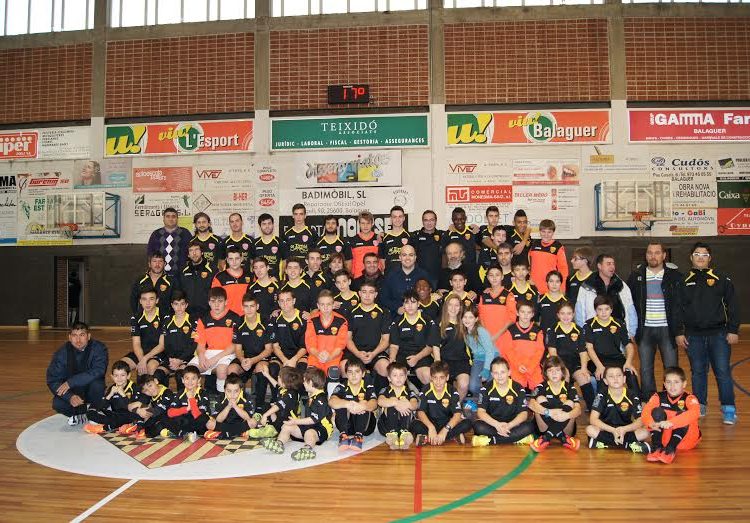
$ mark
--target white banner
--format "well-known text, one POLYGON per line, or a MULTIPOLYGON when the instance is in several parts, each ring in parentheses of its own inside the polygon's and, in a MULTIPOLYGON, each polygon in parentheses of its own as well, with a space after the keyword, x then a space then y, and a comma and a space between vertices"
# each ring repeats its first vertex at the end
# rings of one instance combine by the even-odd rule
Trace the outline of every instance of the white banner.
POLYGON ((653 155, 651 159, 651 173, 653 179, 669 179, 671 183, 672 201, 672 210, 681 209, 687 210, 702 209, 714 209, 718 207, 716 174, 713 161, 703 157, 679 156, 665 156, 653 155))
POLYGON ((17 220, 18 193, 17 180, 16 175, 0 175, 0 244, 12 244, 16 242, 17 220))
POLYGON ((414 203, 414 197, 411 191, 405 188, 397 187, 389 188, 371 187, 347 188, 307 189, 281 189, 281 209, 290 209, 296 203, 303 203, 306 207, 308 215, 324 216, 330 214, 337 216, 356 216, 359 212, 367 210, 375 214, 388 213, 391 207, 398 205, 402 206, 407 214, 415 212, 414 203))
MULTIPOLYGON (((52 191, 69 190, 73 189, 72 174, 71 172, 72 166, 71 162, 64 162, 64 164, 58 164, 57 168, 47 170, 42 167, 38 170, 29 170, 19 171, 15 173, 17 178, 19 193, 19 197, 34 195, 43 195, 52 191)), ((50 164, 54 162, 46 162, 50 164)))
POLYGON ((154 230, 163 226, 162 210, 171 206, 179 212, 179 225, 185 227, 189 230, 193 230, 191 207, 192 194, 188 193, 144 193, 135 195, 132 213, 132 227, 131 236, 133 243, 146 243, 154 230))
POLYGON ((313 152, 294 154, 292 167, 295 174, 296 188, 316 188, 342 186, 400 186, 402 182, 401 159, 401 150, 348 150, 344 151, 327 151, 313 152))

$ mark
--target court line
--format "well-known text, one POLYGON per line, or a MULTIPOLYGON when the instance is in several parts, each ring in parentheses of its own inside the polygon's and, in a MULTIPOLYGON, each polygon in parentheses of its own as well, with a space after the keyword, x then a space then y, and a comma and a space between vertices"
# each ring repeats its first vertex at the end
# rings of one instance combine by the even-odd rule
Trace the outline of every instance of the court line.
POLYGON ((415 452, 415 467, 414 490, 414 497, 413 510, 415 514, 419 514, 422 510, 422 447, 416 447, 415 452))
POLYGON ((137 479, 132 479, 126 483, 95 504, 72 520, 71 523, 79 523, 85 520, 95 512, 124 492, 140 480, 137 479))
POLYGON ((734 369, 738 366, 749 361, 750 361, 750 357, 747 357, 734 363, 730 368, 730 372, 734 386, 746 395, 750 396, 750 392, 743 387, 735 380, 734 375, 734 369))
POLYGON ((469 504, 499 489, 523 473, 532 463, 536 459, 537 453, 530 451, 525 458, 512 470, 491 484, 464 497, 430 510, 395 520, 391 523, 409 523, 423 520, 443 514, 469 504))

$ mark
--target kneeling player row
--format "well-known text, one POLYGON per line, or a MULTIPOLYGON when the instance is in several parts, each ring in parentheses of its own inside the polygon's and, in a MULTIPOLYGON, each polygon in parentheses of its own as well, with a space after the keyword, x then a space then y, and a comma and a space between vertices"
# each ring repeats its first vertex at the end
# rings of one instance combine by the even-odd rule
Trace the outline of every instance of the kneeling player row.
MULTIPOLYGON (((226 380, 224 397, 212 413, 207 393, 201 389, 199 369, 190 365, 182 372, 182 386, 176 395, 150 375, 139 377, 139 391, 135 392, 127 364, 118 360, 112 367, 112 384, 102 401, 89 408, 86 432, 97 433, 114 430, 140 438, 159 436, 215 439, 240 437, 262 439, 263 447, 281 455, 288 440, 304 441, 305 445, 291 456, 297 460, 315 458, 314 447, 327 441, 333 433, 334 423, 339 432, 339 450, 362 450, 365 436, 372 434, 377 427, 391 449, 408 449, 416 437, 416 445, 440 445, 451 440, 463 442, 473 423, 465 418, 458 394, 449 384, 449 368, 444 362, 434 362, 430 369, 430 382, 418 396, 409 386, 406 366, 395 361, 388 366, 388 384, 376 396, 373 385, 365 377, 365 365, 353 359, 347 367, 346 380, 335 388, 329 399, 325 398, 326 377, 320 369, 310 367, 303 374, 294 367, 284 367, 276 380, 269 378, 274 387, 271 408, 252 413, 239 376, 233 373, 226 380), (301 418, 300 385, 307 395, 307 415, 301 418)), ((591 448, 620 447, 636 452, 647 452, 649 461, 673 462, 677 449, 692 449, 701 438, 698 426, 699 406, 695 397, 685 391, 685 374, 680 368, 669 368, 665 374, 665 391, 654 395, 641 413, 641 400, 626 388, 624 372, 618 367, 607 367, 604 380, 607 388, 599 391, 586 430, 591 448), (651 446, 645 442, 651 436, 651 446)), ((542 452, 556 439, 569 450, 578 450, 581 444, 575 436, 575 420, 582 412, 576 389, 565 380, 566 369, 562 361, 553 355, 544 364, 545 381, 537 386, 527 400, 527 391, 511 379, 508 362, 499 356, 491 364, 492 379, 482 386, 472 441, 473 446, 508 443, 530 444, 533 451, 542 452)))

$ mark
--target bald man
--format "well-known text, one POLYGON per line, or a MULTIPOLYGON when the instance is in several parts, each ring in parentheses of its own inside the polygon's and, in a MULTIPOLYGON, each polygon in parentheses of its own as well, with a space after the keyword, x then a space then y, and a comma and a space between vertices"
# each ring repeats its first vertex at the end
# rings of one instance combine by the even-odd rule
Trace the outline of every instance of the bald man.
POLYGON ((392 269, 387 273, 383 281, 381 289, 381 300, 383 305, 393 314, 400 314, 398 309, 402 306, 404 293, 412 289, 417 280, 424 278, 429 281, 434 288, 436 283, 425 270, 417 266, 416 261, 417 260, 415 248, 410 245, 404 245, 401 249, 399 257, 399 265, 394 265, 392 269))

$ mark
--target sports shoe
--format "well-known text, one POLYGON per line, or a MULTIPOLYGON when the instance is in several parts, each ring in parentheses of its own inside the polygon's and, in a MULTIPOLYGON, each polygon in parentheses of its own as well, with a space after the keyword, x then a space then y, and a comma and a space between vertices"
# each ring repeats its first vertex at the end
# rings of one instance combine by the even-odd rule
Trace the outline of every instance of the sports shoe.
POLYGON ((700 417, 705 417, 707 414, 707 405, 701 404, 700 405, 700 417))
POLYGON ((534 437, 530 434, 525 437, 513 443, 516 445, 529 445, 534 441, 534 437))
POLYGON ((543 451, 550 445, 550 441, 549 437, 545 434, 533 441, 530 445, 531 450, 535 452, 539 453, 543 451))
POLYGON ((168 429, 165 428, 160 431, 160 436, 164 438, 176 438, 176 435, 168 429))
POLYGON ((191 432, 187 434, 187 440, 191 443, 193 443, 197 441, 198 439, 198 434, 195 432, 191 432))
POLYGON ((301 461, 305 460, 314 459, 316 455, 315 451, 311 448, 306 445, 291 454, 292 459, 296 461, 301 461))
POLYGON ((401 450, 408 450, 410 446, 414 443, 414 438, 412 434, 408 431, 402 431, 399 436, 399 443, 401 450))
POLYGON ((135 433, 133 437, 137 440, 141 440, 146 439, 146 434, 145 429, 141 429, 135 433))
POLYGON ((135 424, 124 424, 119 427, 117 431, 119 435, 130 435, 138 431, 139 427, 135 424))
POLYGON ((386 443, 391 450, 398 450, 400 447, 400 443, 399 434, 394 431, 386 433, 386 443))
POLYGON ((221 432, 213 430, 208 430, 203 434, 203 438, 207 440, 217 440, 221 436, 221 432))
POLYGON ((89 423, 84 426, 84 430, 88 433, 93 434, 100 434, 105 432, 105 428, 104 425, 95 423, 89 423))
POLYGON ((654 449, 653 451, 647 454, 646 459, 649 462, 657 462, 661 461, 660 457, 663 451, 663 449, 654 449))
POLYGON ((472 412, 476 412, 478 408, 476 403, 474 400, 470 399, 466 399, 464 402, 464 409, 468 409, 472 412))
POLYGON ((68 420, 68 425, 71 426, 75 426, 77 425, 86 423, 88 420, 86 416, 81 414, 79 415, 74 415, 69 417, 68 420))
POLYGON ((589 437, 588 442, 588 447, 591 449, 604 449, 608 448, 608 446, 595 438, 593 438, 589 437))
POLYGON ((271 438, 261 440, 262 446, 267 450, 273 453, 278 454, 283 454, 285 449, 283 443, 277 439, 271 438))
POLYGON ((357 451, 361 451, 363 448, 364 437, 360 434, 353 436, 349 441, 349 446, 350 450, 357 451))
POLYGON ((258 412, 255 412, 252 417, 255 421, 259 423, 260 422, 262 418, 262 414, 258 412))
POLYGON ((639 453, 650 454, 651 448, 649 444, 645 442, 632 442, 628 447, 631 452, 637 454, 639 453))
POLYGON ((274 426, 270 424, 268 424, 260 428, 251 429, 247 431, 249 437, 253 439, 275 438, 277 436, 278 432, 274 426))
POLYGON ((675 458, 675 452, 670 450, 665 449, 660 453, 659 457, 659 461, 660 461, 665 464, 672 464, 675 458))
POLYGON ((415 442, 415 446, 420 447, 427 445, 429 443, 429 439, 427 435, 423 434, 417 434, 415 442))
POLYGON ((340 451, 350 450, 351 437, 343 433, 341 433, 339 438, 339 442, 338 449, 340 451))
POLYGON ((566 435, 562 445, 565 448, 574 451, 578 451, 580 448, 580 440, 575 437, 566 435))
POLYGON ((721 409, 723 417, 723 423, 726 425, 736 425, 736 410, 735 406, 731 405, 722 405, 721 409))
POLYGON ((484 435, 473 435, 471 443, 473 447, 480 447, 489 446, 491 442, 491 437, 484 435))

